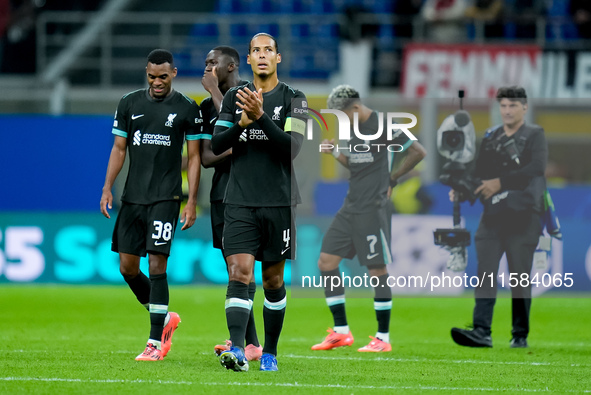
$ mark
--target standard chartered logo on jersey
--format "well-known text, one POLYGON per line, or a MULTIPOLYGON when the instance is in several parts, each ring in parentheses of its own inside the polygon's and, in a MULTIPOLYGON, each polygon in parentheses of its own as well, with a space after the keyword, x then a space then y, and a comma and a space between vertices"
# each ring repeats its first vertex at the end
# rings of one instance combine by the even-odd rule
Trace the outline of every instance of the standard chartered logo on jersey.
POLYGON ((149 145, 154 145, 171 146, 170 135, 154 134, 147 133, 142 135, 141 131, 137 130, 134 134, 133 145, 138 145, 142 144, 149 145))
POLYGON ((243 142, 247 142, 249 140, 268 140, 268 138, 265 134, 263 130, 259 129, 245 129, 241 134, 239 138, 239 141, 243 142))
POLYGON ((259 129, 250 129, 249 132, 249 139, 254 140, 268 140, 268 138, 265 134, 263 130, 259 129))
POLYGON ((138 130, 134 133, 133 144, 134 145, 135 145, 139 146, 141 141, 141 134, 140 130, 138 130))
POLYGON ((353 151, 355 152, 351 152, 350 157, 349 159, 350 163, 369 163, 374 162, 374 157, 372 153, 368 152, 359 152, 353 151))

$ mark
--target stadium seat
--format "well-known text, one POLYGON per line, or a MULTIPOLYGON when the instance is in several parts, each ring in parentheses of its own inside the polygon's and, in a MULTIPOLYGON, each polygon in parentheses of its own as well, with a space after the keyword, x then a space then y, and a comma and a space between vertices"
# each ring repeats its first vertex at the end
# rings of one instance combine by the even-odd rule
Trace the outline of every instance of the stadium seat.
MULTIPOLYGON (((260 6, 260 13, 269 13, 273 14, 282 13, 289 13, 289 10, 285 11, 282 9, 283 3, 289 3, 289 1, 282 2, 279 0, 264 0, 259 2, 260 6)), ((291 7, 287 7, 288 10, 291 7)))
POLYGON ((272 23, 270 24, 265 24, 255 25, 255 28, 256 32, 253 32, 253 35, 257 33, 258 32, 266 32, 279 39, 280 35, 280 29, 278 24, 272 23))
POLYGON ((312 34, 324 45, 329 44, 327 45, 337 46, 339 38, 339 26, 336 24, 321 24, 317 25, 312 25, 312 34))
POLYGON ((335 7, 334 1, 328 0, 319 0, 310 2, 309 7, 309 13, 320 15, 321 14, 332 14, 338 11, 335 7))
POLYGON ((310 35, 310 25, 308 24, 292 24, 291 27, 291 38, 293 42, 306 41, 309 39, 310 35))
POLYGON ((218 0, 216 3, 215 11, 218 13, 223 14, 231 14, 240 12, 240 3, 242 3, 238 0, 218 0))
POLYGON ((201 71, 197 71, 197 69, 193 63, 193 53, 185 49, 178 52, 173 53, 175 64, 178 70, 180 76, 195 76, 203 72, 201 71))
POLYGON ((240 38, 247 37, 248 35, 248 25, 243 23, 240 23, 236 24, 231 24, 230 27, 230 36, 233 38, 240 38))
POLYGON ((468 41, 473 41, 475 38, 476 34, 476 30, 475 26, 473 22, 467 22, 466 25, 466 32, 468 41))
POLYGON ((293 4, 291 0, 271 0, 272 5, 271 6, 272 9, 274 13, 290 14, 293 13, 293 4))
POLYGON ((549 41, 556 41, 575 40, 579 38, 577 28, 572 19, 570 13, 568 1, 553 1, 548 3, 547 17, 546 38, 549 41))
POLYGON ((346 1, 330 0, 291 0, 286 3, 291 3, 291 13, 305 13, 318 15, 327 14, 331 14, 339 12, 342 8, 346 1))
POLYGON ((301 54, 292 60, 291 58, 291 68, 290 77, 294 78, 311 79, 325 79, 329 77, 331 73, 338 69, 338 50, 336 47, 333 49, 324 47, 320 48, 308 45, 309 46, 303 46, 299 52, 301 54))
POLYGON ((394 26, 392 25, 380 25, 378 32, 378 42, 381 49, 390 49, 394 47, 394 37, 395 39, 394 26))
MULTIPOLYGON (((393 12, 394 1, 377 0, 362 0, 360 5, 366 8, 372 12, 380 14, 388 14, 393 12)), ((407 1, 409 0, 402 0, 407 1)))
POLYGON ((214 23, 207 23, 205 24, 199 23, 194 25, 191 29, 190 34, 191 36, 200 38, 207 37, 217 37, 219 34, 218 25, 214 23))
POLYGON ((292 12, 297 14, 298 13, 309 13, 309 3, 305 0, 293 0, 291 1, 292 5, 292 12))
POLYGON ((250 38, 255 34, 261 32, 265 32, 270 34, 276 37, 279 37, 280 30, 279 25, 275 24, 254 24, 240 23, 230 24, 230 34, 233 39, 240 38, 250 38))
POLYGON ((518 29, 516 23, 512 22, 509 22, 505 24, 504 33, 505 31, 505 38, 509 41, 515 40, 517 38, 518 32, 517 34, 518 29))

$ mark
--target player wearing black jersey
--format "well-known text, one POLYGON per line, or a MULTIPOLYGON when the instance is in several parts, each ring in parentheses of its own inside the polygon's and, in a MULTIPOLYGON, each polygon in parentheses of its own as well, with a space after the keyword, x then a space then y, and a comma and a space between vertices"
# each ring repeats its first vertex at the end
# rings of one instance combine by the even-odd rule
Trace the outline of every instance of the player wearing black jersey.
MULTIPOLYGON (((386 208, 386 203, 398 179, 416 166, 427 154, 421 143, 411 140, 400 130, 393 135, 393 140, 388 140, 385 132, 373 144, 359 150, 364 152, 346 151, 347 155, 334 150, 334 140, 323 140, 322 152, 334 155, 341 164, 350 170, 349 189, 344 204, 337 214, 324 237, 318 264, 325 286, 324 290, 327 303, 334 319, 334 328, 328 330, 329 334, 322 343, 312 346, 312 350, 328 350, 343 346, 350 346, 354 340, 348 326, 345 310, 345 291, 343 283, 337 287, 332 287, 332 277, 340 277, 339 264, 343 258, 352 259, 356 254, 361 264, 367 267, 370 276, 377 278, 374 301, 374 307, 378 324, 378 332, 367 345, 357 350, 361 352, 374 352, 391 351, 389 336, 390 315, 392 303, 392 294, 387 282, 388 273, 385 266, 391 262, 390 245, 390 220, 386 208), (397 152, 406 151, 406 156, 396 170, 392 170, 393 154, 386 146, 394 146, 391 150, 397 152)), ((379 128, 378 113, 361 103, 358 91, 347 85, 341 85, 333 89, 328 99, 328 108, 343 111, 353 122, 354 114, 358 115, 360 133, 373 136, 379 128)), ((347 144, 352 147, 360 147, 367 143, 355 135, 347 144)))
POLYGON ((225 310, 232 348, 220 354, 220 361, 226 368, 238 371, 248 370, 248 363, 243 353, 245 332, 251 308, 248 297, 248 285, 251 280, 255 258, 262 261, 262 273, 265 298, 263 312, 265 331, 265 340, 260 370, 277 370, 277 345, 284 318, 286 302, 286 293, 283 279, 285 259, 293 256, 295 245, 294 207, 300 200, 296 180, 293 175, 293 160, 300 150, 306 125, 304 120, 296 118, 308 111, 304 94, 277 80, 276 67, 281 60, 276 40, 266 33, 259 33, 252 38, 247 59, 253 71, 254 81, 243 87, 230 89, 225 95, 212 140, 213 152, 218 155, 232 147, 230 175, 224 199, 226 205, 223 238, 223 252, 227 259, 229 275, 225 310))
POLYGON ((187 139, 189 198, 181 216, 182 230, 190 228, 195 223, 197 194, 200 177, 200 154, 199 149, 203 122, 199 106, 191 99, 172 89, 172 81, 178 74, 170 51, 158 49, 148 54, 146 71, 149 88, 135 91, 123 96, 117 108, 112 132, 115 138, 109 161, 100 204, 101 211, 105 217, 110 218, 108 210, 112 208, 113 197, 111 192, 112 186, 123 165, 128 150, 129 154, 129 170, 122 198, 122 205, 116 220, 112 242, 112 250, 119 253, 121 273, 140 303, 149 310, 151 327, 149 338, 145 351, 137 356, 135 360, 150 361, 162 360, 170 350, 172 334, 181 320, 177 313, 168 312, 169 295, 166 271, 168 258, 179 214, 182 197, 181 180, 181 159, 183 144, 187 139), (140 257, 149 254, 149 278, 139 270, 140 257))
MULTIPOLYGON (((249 81, 241 81, 239 74, 240 58, 238 53, 234 48, 226 46, 219 46, 212 49, 208 54, 205 60, 205 68, 202 83, 203 87, 212 95, 201 102, 201 109, 203 113, 205 138, 201 146, 201 163, 206 168, 214 166, 215 170, 212 180, 212 186, 210 196, 210 208, 213 242, 215 248, 221 249, 224 224, 224 206, 223 199, 230 172, 230 163, 229 156, 232 152, 231 148, 219 155, 215 155, 211 149, 210 141, 224 95, 232 87, 245 85, 249 81)), ((254 315, 252 309, 251 310, 245 336, 246 343, 245 354, 247 360, 259 360, 262 353, 262 349, 257 336, 254 315)), ((256 290, 256 285, 253 278, 248 287, 249 301, 252 306, 256 290)), ((214 350, 218 356, 231 347, 231 343, 228 339, 225 344, 215 346, 214 350)))

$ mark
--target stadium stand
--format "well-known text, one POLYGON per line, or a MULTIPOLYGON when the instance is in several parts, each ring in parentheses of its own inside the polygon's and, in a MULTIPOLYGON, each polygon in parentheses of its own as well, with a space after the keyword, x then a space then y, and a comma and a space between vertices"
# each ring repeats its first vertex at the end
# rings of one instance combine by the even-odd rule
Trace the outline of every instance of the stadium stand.
MULTIPOLYGON (((155 1, 132 2, 132 4, 103 27, 101 34, 94 38, 77 63, 70 66, 69 79, 70 84, 99 85, 106 86, 119 84, 123 81, 136 82, 141 78, 130 73, 134 60, 143 56, 145 51, 156 45, 170 47, 177 57, 182 75, 190 76, 199 75, 202 69, 202 60, 208 48, 222 43, 238 47, 243 54, 246 40, 256 32, 266 31, 278 37, 285 55, 294 50, 297 56, 286 56, 284 67, 287 79, 328 80, 338 67, 338 46, 343 37, 343 11, 353 9, 366 13, 355 16, 369 23, 369 36, 375 36, 373 86, 398 88, 400 81, 400 68, 402 48, 409 42, 422 41, 425 33, 423 22, 417 12, 416 6, 401 0, 380 1, 376 0, 284 0, 229 0, 194 2, 183 0, 174 3, 174 8, 156 18, 153 12, 155 1), (395 68, 386 74, 382 71, 385 64, 395 68), (105 64, 109 65, 98 73, 88 73, 93 69, 97 70, 105 64)), ((561 49, 565 44, 571 49, 585 48, 570 14, 569 1, 505 0, 503 4, 502 22, 466 19, 467 39, 471 42, 535 43, 547 49, 561 49)), ((36 54, 30 58, 34 65, 4 66, 12 72, 32 72, 46 68, 92 20, 93 15, 110 2, 97 0, 71 12, 62 6, 58 11, 48 3, 35 11, 36 35, 36 54)), ((4 62, 10 62, 13 57, 5 55, 4 62)), ((10 45, 4 50, 11 51, 10 45)))

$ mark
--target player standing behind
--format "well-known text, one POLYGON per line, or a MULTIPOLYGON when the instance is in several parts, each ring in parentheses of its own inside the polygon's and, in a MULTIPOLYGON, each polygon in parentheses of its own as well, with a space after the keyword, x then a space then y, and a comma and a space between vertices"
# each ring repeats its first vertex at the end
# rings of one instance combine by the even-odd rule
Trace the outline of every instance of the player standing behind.
POLYGON ((286 292, 283 279, 285 260, 293 257, 295 246, 295 206, 300 200, 297 184, 293 171, 293 160, 300 150, 306 125, 305 121, 295 117, 308 111, 304 94, 279 81, 276 72, 277 65, 281 60, 276 40, 266 33, 260 33, 251 38, 247 60, 253 71, 254 81, 243 87, 230 89, 225 95, 212 140, 213 152, 218 155, 232 147, 230 176, 224 200, 226 205, 223 238, 223 252, 228 263, 229 277, 225 309, 232 348, 220 355, 220 363, 227 368, 237 371, 248 371, 248 363, 244 355, 244 339, 251 308, 247 286, 251 282, 255 258, 262 262, 262 277, 265 298, 263 312, 265 331, 265 342, 259 370, 277 371, 277 345, 284 319, 286 303, 286 292))
POLYGON ((169 293, 166 270, 172 242, 178 219, 182 197, 181 182, 182 146, 187 139, 189 198, 181 216, 182 230, 190 228, 195 223, 198 186, 200 179, 200 157, 199 148, 203 123, 199 106, 191 99, 172 89, 172 81, 178 74, 170 51, 157 49, 148 54, 146 71, 149 88, 128 93, 121 99, 116 112, 112 132, 115 138, 109 161, 100 204, 104 217, 111 218, 107 210, 112 208, 112 186, 123 165, 128 149, 129 153, 129 172, 121 199, 122 205, 115 224, 112 241, 112 250, 119 253, 121 273, 140 303, 149 310, 151 327, 148 341, 144 352, 137 356, 135 360, 148 361, 162 360, 170 349, 172 336, 180 321, 179 314, 168 311, 169 293), (140 271, 140 257, 149 254, 149 278, 140 271))
MULTIPOLYGON (((339 264, 343 258, 351 259, 357 254, 361 265, 366 266, 370 276, 378 277, 378 285, 375 289, 374 307, 378 324, 378 331, 367 346, 357 349, 361 352, 391 351, 389 336, 390 315, 392 304, 391 288, 387 284, 388 273, 386 265, 391 263, 390 244, 390 218, 386 209, 387 201, 398 178, 412 170, 425 156, 426 152, 421 144, 408 138, 401 130, 393 136, 393 141, 387 140, 387 134, 383 133, 368 152, 352 152, 347 156, 339 152, 333 152, 333 148, 323 148, 322 152, 334 155, 339 162, 350 170, 349 190, 343 205, 332 222, 323 240, 318 264, 325 286, 324 290, 327 303, 334 319, 334 329, 328 329, 329 334, 322 343, 312 346, 312 350, 328 350, 343 346, 350 346, 354 340, 348 326, 345 309, 345 291, 343 283, 337 287, 331 287, 331 277, 340 277, 339 264), (392 171, 393 153, 383 147, 392 144, 399 144, 408 153, 396 171, 392 171), (375 147, 382 145, 381 149, 375 147)), ((328 108, 343 111, 352 121, 357 113, 360 133, 373 136, 379 128, 378 113, 362 104, 358 91, 347 85, 340 85, 333 89, 328 99, 328 108)), ((351 147, 365 142, 355 135, 347 144, 351 147)), ((334 140, 324 140, 323 144, 334 147, 334 140)))
MULTIPOLYGON (((205 61, 206 66, 202 80, 203 87, 212 95, 202 101, 201 106, 204 122, 204 133, 207 137, 201 144, 201 163, 206 168, 215 166, 210 197, 211 206, 210 206, 213 243, 214 248, 222 249, 222 237, 224 225, 224 205, 223 200, 230 172, 230 162, 229 157, 232 152, 231 147, 220 155, 216 155, 212 152, 210 139, 213 134, 213 130, 224 95, 231 87, 246 85, 250 81, 241 81, 239 74, 240 58, 238 53, 234 48, 226 46, 218 46, 209 52, 205 61)), ((259 360, 262 353, 262 348, 258 340, 253 311, 251 310, 245 336, 246 345, 245 354, 247 360, 259 360)), ((256 289, 256 285, 253 278, 248 287, 249 302, 252 307, 256 289)), ((216 345, 214 349, 218 356, 224 351, 229 350, 232 342, 227 341, 225 345, 216 345)))

